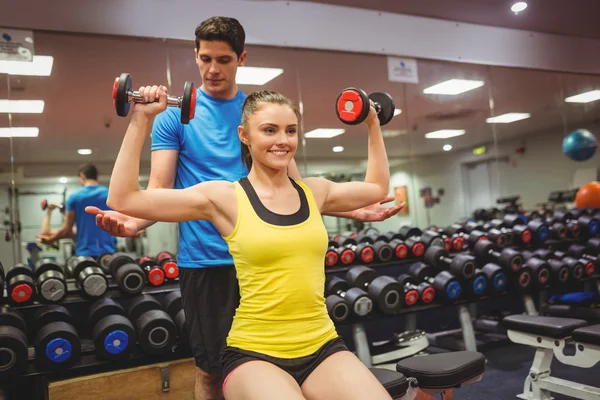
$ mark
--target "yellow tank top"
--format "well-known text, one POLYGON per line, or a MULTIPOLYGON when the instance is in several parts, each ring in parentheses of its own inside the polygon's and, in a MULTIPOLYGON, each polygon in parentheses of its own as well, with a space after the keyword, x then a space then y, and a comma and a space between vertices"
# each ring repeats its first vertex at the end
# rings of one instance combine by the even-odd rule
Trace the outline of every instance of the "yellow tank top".
POLYGON ((312 354, 328 341, 338 336, 333 323, 327 312, 324 296, 325 273, 324 260, 328 244, 328 235, 312 193, 303 182, 292 182, 298 192, 301 202, 300 208, 295 214, 287 215, 275 214, 264 207, 248 180, 244 179, 234 183, 238 201, 238 218, 233 232, 223 239, 228 243, 229 251, 233 258, 239 283, 241 298, 227 340, 227 345, 280 358, 296 358, 312 354))

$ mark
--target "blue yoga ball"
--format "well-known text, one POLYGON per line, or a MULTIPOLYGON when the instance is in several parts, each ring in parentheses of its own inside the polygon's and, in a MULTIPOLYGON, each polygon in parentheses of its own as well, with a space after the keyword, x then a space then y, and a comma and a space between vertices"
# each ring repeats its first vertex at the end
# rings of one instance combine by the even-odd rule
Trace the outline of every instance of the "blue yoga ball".
POLYGON ((585 161, 591 158, 595 154, 597 146, 597 141, 594 135, 589 131, 584 129, 580 129, 572 132, 563 139, 563 145, 562 143, 563 152, 566 156, 575 161, 585 161))

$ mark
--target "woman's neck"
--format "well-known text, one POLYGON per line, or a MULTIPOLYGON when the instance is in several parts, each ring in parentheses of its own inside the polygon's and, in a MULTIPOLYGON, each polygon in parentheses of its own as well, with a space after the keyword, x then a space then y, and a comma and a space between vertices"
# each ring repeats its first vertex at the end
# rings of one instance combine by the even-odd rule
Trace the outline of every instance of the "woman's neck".
POLYGON ((287 173, 287 169, 283 170, 276 170, 254 165, 253 165, 249 174, 248 173, 248 178, 254 187, 259 187, 265 190, 276 192, 289 187, 291 184, 287 173))

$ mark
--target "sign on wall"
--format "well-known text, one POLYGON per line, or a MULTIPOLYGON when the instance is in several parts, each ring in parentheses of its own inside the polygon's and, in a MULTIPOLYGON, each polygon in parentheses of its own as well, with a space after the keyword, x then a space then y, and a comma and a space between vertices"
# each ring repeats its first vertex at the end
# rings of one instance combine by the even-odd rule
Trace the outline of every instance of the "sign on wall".
POLYGON ((418 83, 418 73, 417 60, 413 59, 387 56, 388 70, 388 81, 398 82, 418 83))
POLYGON ((33 31, 27 30, 10 29, 0 28, 0 60, 11 61, 25 61, 30 62, 33 60, 34 50, 33 31))

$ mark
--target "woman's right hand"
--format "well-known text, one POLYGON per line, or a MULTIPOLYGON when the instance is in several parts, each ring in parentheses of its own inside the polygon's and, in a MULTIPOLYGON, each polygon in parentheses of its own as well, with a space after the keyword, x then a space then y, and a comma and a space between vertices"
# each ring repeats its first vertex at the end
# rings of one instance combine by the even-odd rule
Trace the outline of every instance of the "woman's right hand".
POLYGON ((133 107, 133 113, 141 113, 150 118, 151 118, 166 110, 167 106, 167 99, 168 91, 165 86, 155 86, 144 86, 140 87, 139 92, 142 97, 145 101, 145 103, 140 103, 134 102, 133 107))

